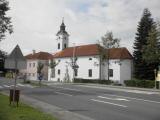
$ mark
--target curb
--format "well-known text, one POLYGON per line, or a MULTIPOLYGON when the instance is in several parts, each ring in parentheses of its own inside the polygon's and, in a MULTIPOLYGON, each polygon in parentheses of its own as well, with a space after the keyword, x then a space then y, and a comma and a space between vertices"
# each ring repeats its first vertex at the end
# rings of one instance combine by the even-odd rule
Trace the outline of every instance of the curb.
MULTIPOLYGON (((102 87, 115 88, 122 89, 135 90, 145 91, 154 92, 160 92, 160 89, 156 89, 152 88, 154 89, 144 88, 132 87, 120 86, 106 85, 100 84, 96 84, 82 83, 58 83, 59 85, 62 84, 63 85, 64 84, 77 85, 82 85, 91 86, 102 87)), ((46 83, 42 83, 48 85, 49 86, 51 86, 47 84, 47 81, 46 83)), ((52 83, 51 81, 50 83, 52 83)), ((53 83, 55 83, 54 81, 53 83)))

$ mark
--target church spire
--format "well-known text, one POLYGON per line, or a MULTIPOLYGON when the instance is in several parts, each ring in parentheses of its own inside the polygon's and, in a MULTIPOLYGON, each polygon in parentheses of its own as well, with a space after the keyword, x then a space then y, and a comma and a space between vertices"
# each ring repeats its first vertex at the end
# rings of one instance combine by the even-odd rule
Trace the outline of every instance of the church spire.
POLYGON ((62 23, 60 27, 60 31, 65 31, 65 27, 64 20, 64 16, 62 19, 62 23))
POLYGON ((64 20, 64 16, 62 19, 62 22, 60 26, 60 30, 57 32, 57 36, 60 34, 67 34, 68 36, 68 34, 65 29, 66 25, 65 27, 64 20))

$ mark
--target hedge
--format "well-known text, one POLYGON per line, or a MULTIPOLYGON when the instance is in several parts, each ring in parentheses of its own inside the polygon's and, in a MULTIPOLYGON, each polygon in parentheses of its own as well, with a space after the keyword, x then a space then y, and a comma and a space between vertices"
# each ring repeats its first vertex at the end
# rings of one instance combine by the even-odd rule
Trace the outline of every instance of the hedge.
POLYGON ((126 86, 135 87, 149 88, 154 88, 155 86, 155 81, 149 80, 125 80, 124 83, 126 86))
POLYGON ((103 84, 107 84, 108 85, 113 83, 114 82, 110 80, 106 80, 92 79, 87 79, 75 78, 74 81, 74 83, 93 83, 97 84, 95 83, 103 84))

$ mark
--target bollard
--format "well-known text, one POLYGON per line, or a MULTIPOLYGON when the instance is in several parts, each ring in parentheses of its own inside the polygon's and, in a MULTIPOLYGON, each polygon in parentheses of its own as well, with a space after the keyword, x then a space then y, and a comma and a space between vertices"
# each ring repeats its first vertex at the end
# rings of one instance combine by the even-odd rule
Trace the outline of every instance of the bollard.
POLYGON ((14 89, 10 89, 10 100, 9 98, 10 106, 13 101, 13 105, 15 101, 17 104, 17 108, 18 106, 20 95, 20 90, 15 90, 15 95, 14 93, 14 89), (13 97, 13 95, 14 95, 14 96, 13 97))

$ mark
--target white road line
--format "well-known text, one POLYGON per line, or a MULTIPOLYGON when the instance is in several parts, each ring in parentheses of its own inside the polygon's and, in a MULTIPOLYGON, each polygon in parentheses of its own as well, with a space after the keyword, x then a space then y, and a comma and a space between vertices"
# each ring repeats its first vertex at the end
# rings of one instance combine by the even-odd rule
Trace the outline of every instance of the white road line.
POLYGON ((68 90, 77 91, 81 91, 83 90, 79 90, 70 88, 59 87, 55 87, 55 86, 53 87, 63 89, 68 90))
POLYGON ((130 101, 130 100, 122 98, 112 98, 101 96, 97 96, 100 98, 112 100, 123 101, 130 101))
POLYGON ((0 86, 0 89, 4 87, 0 86))
POLYGON ((142 91, 136 90, 126 90, 125 92, 135 93, 144 94, 149 94, 147 95, 155 94, 155 92, 142 91))
POLYGON ((11 86, 5 85, 2 86, 6 87, 10 87, 11 86))
POLYGON ((119 104, 117 104, 109 102, 99 100, 95 99, 89 99, 96 102, 97 102, 109 104, 122 107, 127 107, 127 106, 119 104))
POLYGON ((160 104, 160 102, 158 101, 147 100, 138 98, 127 97, 118 95, 112 95, 108 94, 104 94, 102 95, 107 95, 112 96, 121 97, 129 99, 138 100, 148 102, 156 103, 160 104))
POLYGON ((56 92, 54 93, 65 95, 69 96, 73 96, 73 95, 60 92, 56 92))

